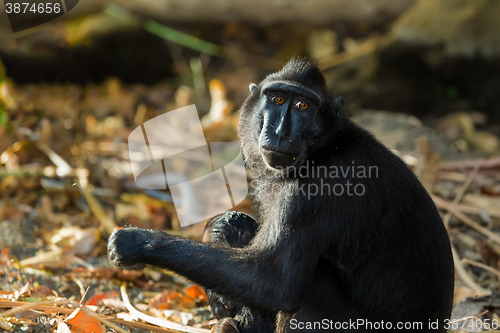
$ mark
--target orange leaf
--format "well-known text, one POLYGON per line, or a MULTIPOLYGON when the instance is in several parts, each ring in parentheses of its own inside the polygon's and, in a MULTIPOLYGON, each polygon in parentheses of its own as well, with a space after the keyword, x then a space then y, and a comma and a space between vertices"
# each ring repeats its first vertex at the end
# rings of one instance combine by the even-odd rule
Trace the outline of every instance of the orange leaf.
POLYGON ((113 298, 111 299, 117 298, 120 296, 118 292, 114 290, 108 292, 107 293, 99 294, 93 296, 84 304, 89 305, 99 305, 100 301, 101 301, 104 299, 108 299, 113 298))
POLYGON ((149 305, 154 308, 163 310, 165 309, 169 309, 172 303, 177 297, 181 295, 179 292, 177 292, 169 290, 166 290, 156 295, 152 298, 149 301, 149 305))
POLYGON ((179 295, 178 299, 177 297, 178 306, 183 309, 192 309, 194 308, 196 304, 195 304, 194 300, 188 297, 183 295, 179 295))
POLYGON ((105 333, 106 331, 105 327, 96 319, 86 313, 80 309, 76 309, 71 315, 66 318, 65 322, 71 326, 71 332, 76 333, 105 333))
POLYGON ((201 288, 201 287, 197 285, 193 285, 185 289, 184 293, 189 297, 195 300, 201 299, 199 300, 207 301, 207 298, 204 292, 201 288))

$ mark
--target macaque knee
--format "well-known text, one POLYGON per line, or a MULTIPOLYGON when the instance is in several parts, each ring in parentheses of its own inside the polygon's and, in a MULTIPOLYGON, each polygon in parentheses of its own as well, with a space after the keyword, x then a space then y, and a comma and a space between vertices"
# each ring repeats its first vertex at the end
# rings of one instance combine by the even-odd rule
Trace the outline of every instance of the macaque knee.
POLYGON ((240 248, 248 245, 257 232, 258 224, 254 219, 246 214, 240 212, 228 211, 211 219, 207 224, 205 228, 203 239, 204 242, 210 242, 218 244, 224 244, 231 247, 240 248))

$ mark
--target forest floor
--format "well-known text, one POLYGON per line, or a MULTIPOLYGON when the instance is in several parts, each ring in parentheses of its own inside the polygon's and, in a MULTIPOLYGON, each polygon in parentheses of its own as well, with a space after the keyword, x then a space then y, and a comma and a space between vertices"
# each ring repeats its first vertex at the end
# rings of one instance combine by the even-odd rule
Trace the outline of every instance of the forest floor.
MULTIPOLYGON (((203 239, 203 222, 182 229, 171 197, 167 191, 139 189, 135 184, 126 140, 134 128, 168 111, 196 103, 207 142, 236 141, 237 107, 246 97, 249 82, 257 82, 280 62, 268 60, 295 53, 298 40, 310 38, 301 33, 292 37, 289 29, 263 28, 251 32, 242 25, 229 23, 209 30, 220 45, 231 45, 235 35, 249 45, 256 45, 252 54, 266 54, 267 58, 241 53, 223 59, 183 50, 177 45, 167 47, 143 33, 115 32, 100 39, 92 50, 79 47, 89 36, 72 35, 76 47, 66 50, 48 37, 46 45, 37 44, 28 36, 17 44, 0 45, 0 54, 14 77, 4 78, 0 67, 0 330, 19 332, 96 332, 153 331, 208 332, 212 316, 205 296, 200 287, 174 274, 140 267, 127 271, 113 267, 107 257, 107 239, 113 228, 128 226, 154 229, 197 240, 203 239), (99 57, 113 41, 134 56, 126 59, 99 57), (71 70, 55 71, 64 55, 79 59, 89 51, 88 63, 65 63, 71 70), (33 55, 18 56, 19 50, 31 48, 36 49, 33 55), (57 77, 44 77, 59 72, 69 84, 60 84, 57 77), (151 61, 151 54, 161 55, 156 58, 172 65, 168 68, 161 62, 151 61), (252 66, 239 66, 239 57, 248 59, 252 66), (170 81, 157 79, 174 73, 179 75, 170 81), (49 59, 38 54, 58 50, 49 59), (186 58, 195 53, 190 63, 175 58, 186 58), (213 122, 207 115, 223 115, 213 122), (267 36, 264 42, 256 43, 260 36, 267 36), (112 73, 104 72, 102 68, 117 70, 112 73), (151 78, 153 82, 135 83, 151 78)), ((478 332, 485 326, 477 318, 498 322, 500 311, 500 133, 498 124, 490 121, 494 112, 460 111, 471 105, 469 96, 460 96, 460 86, 435 83, 435 90, 419 94, 430 83, 416 78, 421 69, 406 61, 389 76, 374 76, 372 54, 379 37, 360 40, 346 39, 344 44, 353 48, 322 63, 325 67, 338 66, 326 73, 327 81, 335 84, 334 91, 345 96, 351 118, 372 132, 410 166, 433 197, 449 233, 455 256, 456 281, 453 319, 463 319, 451 329, 457 333, 465 323, 478 332)), ((252 214, 256 211, 250 196, 235 209, 252 214)), ((323 48, 324 30, 311 29, 308 33, 316 34, 323 48)), ((86 27, 85 21, 98 22, 102 16, 90 16, 76 23, 86 27)), ((396 62, 391 58, 383 66, 394 68, 396 62)), ((475 85, 464 79, 463 84, 475 85)))

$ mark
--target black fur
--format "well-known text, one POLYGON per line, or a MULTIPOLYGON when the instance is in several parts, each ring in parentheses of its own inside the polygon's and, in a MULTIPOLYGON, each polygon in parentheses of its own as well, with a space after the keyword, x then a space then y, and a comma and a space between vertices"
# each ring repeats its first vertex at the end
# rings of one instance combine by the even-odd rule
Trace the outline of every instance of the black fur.
POLYGON ((454 269, 448 236, 433 202, 407 165, 376 140, 371 134, 354 124, 342 114, 343 101, 327 95, 323 76, 313 63, 294 59, 279 72, 269 76, 253 88, 241 109, 239 132, 246 163, 252 173, 253 185, 260 210, 258 232, 254 220, 244 214, 231 212, 218 216, 208 224, 215 242, 207 244, 172 236, 164 232, 132 228, 116 230, 111 236, 108 244, 110 258, 118 265, 144 263, 172 270, 207 288, 216 318, 233 317, 234 321, 225 318, 214 332, 234 332, 235 321, 240 332, 271 332, 370 331, 369 327, 361 326, 356 330, 349 323, 361 318, 374 324, 391 322, 394 332, 398 323, 422 323, 422 328, 414 331, 433 331, 429 324, 438 321, 439 328, 434 331, 445 332, 444 325, 451 312, 454 281, 454 269), (299 324, 308 322, 327 323, 328 327, 299 328, 299 324), (335 166, 339 170, 355 167, 356 171, 333 176, 331 171, 335 166), (360 177, 359 167, 372 168, 372 177, 360 177), (297 100, 309 102, 309 108, 303 111, 294 106, 297 100), (341 184, 346 191, 341 195, 333 194, 331 189, 341 184), (272 99, 283 95, 286 102, 280 106, 272 99), (363 195, 353 194, 355 185, 364 189, 363 195), (325 193, 312 195, 313 190, 322 188, 325 193), (335 331, 335 323, 345 326, 335 331), (269 92, 262 90, 271 85, 269 92))
MULTIPOLYGON (((232 326, 223 320, 234 317, 241 328, 241 332, 271 332, 270 328, 273 328, 272 332, 274 332, 274 324, 277 313, 258 308, 251 308, 225 298, 219 295, 210 289, 206 289, 205 291, 214 315, 220 321, 214 331, 227 333, 231 332, 232 326)), ((210 235, 210 242, 224 246, 236 248, 242 248, 248 245, 255 236, 258 228, 258 224, 252 217, 240 212, 227 212, 210 220, 207 224, 205 230, 205 235, 210 235)))

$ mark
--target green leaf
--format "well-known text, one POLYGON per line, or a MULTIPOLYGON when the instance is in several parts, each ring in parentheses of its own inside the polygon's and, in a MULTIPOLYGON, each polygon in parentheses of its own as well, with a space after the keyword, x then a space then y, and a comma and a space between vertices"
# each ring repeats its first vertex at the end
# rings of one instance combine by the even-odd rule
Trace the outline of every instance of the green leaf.
POLYGON ((8 122, 8 117, 2 105, 0 103, 0 126, 4 127, 8 122))
POLYGON ((215 44, 196 38, 195 37, 185 33, 158 23, 152 20, 150 20, 145 23, 144 28, 151 33, 170 41, 189 48, 211 55, 220 55, 221 51, 221 47, 215 44))

